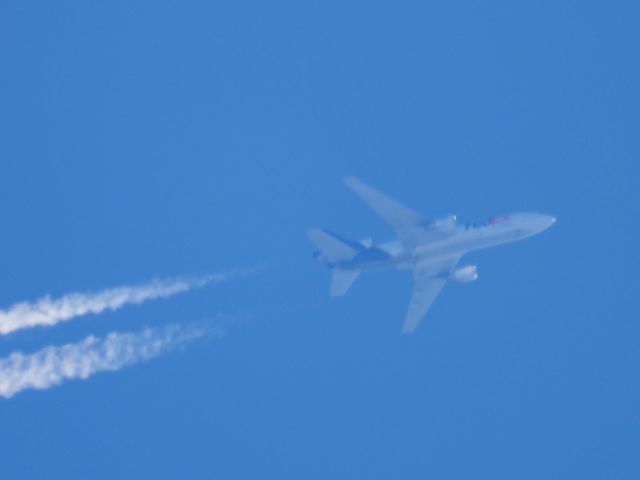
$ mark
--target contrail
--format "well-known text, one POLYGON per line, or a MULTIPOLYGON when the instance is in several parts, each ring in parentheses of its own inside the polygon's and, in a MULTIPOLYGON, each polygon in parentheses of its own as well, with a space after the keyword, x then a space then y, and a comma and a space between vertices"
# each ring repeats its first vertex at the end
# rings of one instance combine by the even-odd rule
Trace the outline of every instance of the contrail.
POLYGON ((24 354, 16 351, 0 361, 0 396, 8 398, 26 389, 47 389, 70 379, 85 379, 99 372, 106 371, 115 371, 127 366, 150 359, 205 336, 222 336, 223 330, 219 327, 170 325, 163 328, 147 328, 139 332, 127 333, 111 333, 103 338, 90 336, 79 342, 58 346, 49 346, 32 354, 24 354))
POLYGON ((80 293, 70 293, 54 300, 46 296, 32 303, 26 302, 17 303, 5 310, 0 310, 0 334, 7 334, 22 329, 38 326, 51 326, 63 321, 67 321, 77 317, 89 314, 97 314, 107 310, 116 310, 128 304, 139 304, 151 299, 164 298, 212 283, 219 283, 240 272, 232 272, 174 279, 154 280, 145 284, 117 287, 96 292, 80 293))

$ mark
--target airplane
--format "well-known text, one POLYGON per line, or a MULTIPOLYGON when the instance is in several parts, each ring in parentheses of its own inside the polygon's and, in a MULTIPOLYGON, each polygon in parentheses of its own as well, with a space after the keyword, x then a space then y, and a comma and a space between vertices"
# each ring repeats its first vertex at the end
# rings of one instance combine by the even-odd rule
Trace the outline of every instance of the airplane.
POLYGON ((478 279, 477 266, 471 265, 455 269, 462 256, 469 252, 516 241, 541 233, 556 222, 556 218, 550 215, 535 213, 518 213, 493 217, 486 221, 463 224, 459 224, 455 215, 432 221, 353 177, 342 179, 360 198, 393 227, 397 235, 397 240, 375 245, 371 239, 353 241, 324 229, 311 229, 307 231, 308 237, 317 248, 314 257, 331 268, 332 274, 330 293, 333 297, 344 295, 362 272, 393 268, 411 270, 414 278, 414 288, 402 328, 403 334, 415 331, 447 281, 470 282, 478 279))

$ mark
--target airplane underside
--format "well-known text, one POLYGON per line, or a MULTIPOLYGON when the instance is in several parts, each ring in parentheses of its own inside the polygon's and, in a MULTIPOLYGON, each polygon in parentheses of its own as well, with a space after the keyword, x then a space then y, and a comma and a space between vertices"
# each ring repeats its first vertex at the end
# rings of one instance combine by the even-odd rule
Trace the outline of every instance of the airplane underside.
POLYGON ((467 252, 518 240, 534 235, 550 227, 556 221, 553 216, 530 213, 524 213, 490 218, 488 221, 458 226, 455 215, 441 220, 429 221, 419 214, 354 178, 346 178, 345 183, 395 229, 398 236, 397 241, 376 245, 369 239, 365 241, 352 241, 326 230, 312 229, 306 233, 318 249, 314 256, 331 268, 332 274, 330 291, 332 296, 345 295, 362 271, 373 271, 393 268, 411 270, 414 278, 414 288, 402 330, 406 334, 415 330, 447 281, 469 282, 478 279, 477 268, 473 265, 455 269, 459 260, 467 252))

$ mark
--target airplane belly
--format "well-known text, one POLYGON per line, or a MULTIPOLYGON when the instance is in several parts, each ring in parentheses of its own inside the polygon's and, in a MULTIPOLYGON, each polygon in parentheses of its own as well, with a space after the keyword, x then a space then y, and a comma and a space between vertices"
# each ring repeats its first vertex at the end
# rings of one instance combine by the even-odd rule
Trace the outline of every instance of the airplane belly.
POLYGON ((415 248, 412 255, 414 259, 427 258, 434 258, 447 257, 466 250, 465 246, 466 242, 450 241, 446 242, 439 242, 425 245, 421 245, 415 248))
POLYGON ((395 258, 387 252, 377 247, 372 247, 362 251, 352 259, 347 262, 342 262, 341 267, 346 269, 361 270, 375 270, 388 268, 394 265, 395 261, 395 258))
POLYGON ((414 249, 414 257, 445 257, 457 254, 487 248, 493 246, 518 240, 522 237, 520 231, 508 230, 500 231, 477 231, 465 233, 451 237, 443 241, 420 245, 414 249))

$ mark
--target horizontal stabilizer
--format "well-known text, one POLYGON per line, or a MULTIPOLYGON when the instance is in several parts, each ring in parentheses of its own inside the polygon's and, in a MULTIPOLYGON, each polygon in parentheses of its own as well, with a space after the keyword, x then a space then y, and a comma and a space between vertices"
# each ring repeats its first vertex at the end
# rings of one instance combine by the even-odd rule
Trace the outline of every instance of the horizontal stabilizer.
POLYGON ((360 273, 360 271, 356 270, 345 270, 336 268, 332 270, 331 291, 331 296, 339 296, 344 295, 355 281, 360 273))
POLYGON ((347 243, 343 240, 323 230, 317 229, 311 229, 306 232, 310 239, 326 258, 330 263, 334 263, 351 260, 358 252, 355 248, 347 243))

